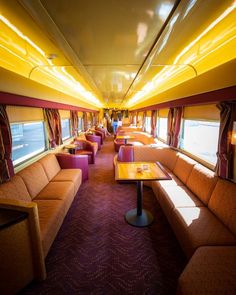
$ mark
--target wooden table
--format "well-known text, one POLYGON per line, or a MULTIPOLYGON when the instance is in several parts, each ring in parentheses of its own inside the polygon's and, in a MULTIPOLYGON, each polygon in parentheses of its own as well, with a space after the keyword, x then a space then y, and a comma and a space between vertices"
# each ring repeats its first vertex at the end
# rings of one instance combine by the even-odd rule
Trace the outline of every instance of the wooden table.
POLYGON ((126 213, 125 218, 128 223, 134 226, 140 227, 144 227, 150 225, 153 221, 153 215, 149 211, 142 208, 143 186, 143 181, 164 180, 170 180, 171 178, 169 174, 165 170, 159 162, 118 162, 117 165, 116 176, 116 180, 121 181, 137 181, 137 208, 131 210, 126 213))
POLYGON ((123 139, 126 146, 128 139, 134 139, 135 137, 131 135, 119 135, 115 138, 118 139, 123 139))

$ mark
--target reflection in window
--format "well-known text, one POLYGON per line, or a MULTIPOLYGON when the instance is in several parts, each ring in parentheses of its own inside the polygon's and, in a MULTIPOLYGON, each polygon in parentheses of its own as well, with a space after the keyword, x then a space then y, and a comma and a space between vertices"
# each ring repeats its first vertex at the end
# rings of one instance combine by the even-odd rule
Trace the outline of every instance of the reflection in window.
POLYGON ((151 117, 146 117, 145 124, 146 132, 151 133, 151 117))
POLYGON ((43 122, 34 122, 30 123, 19 123, 11 124, 12 142, 12 150, 13 164, 16 165, 46 150, 46 148, 44 126, 43 122))
POLYGON ((63 119, 61 120, 62 132, 62 139, 63 141, 69 138, 70 138, 71 134, 70 133, 70 120, 68 119, 63 119))
POLYGON ((202 159, 214 165, 216 164, 217 157, 216 156, 218 142, 219 130, 219 122, 200 121, 192 120, 184 120, 183 125, 183 129, 181 143, 181 148, 202 159))
POLYGON ((81 130, 82 132, 83 128, 83 120, 80 116, 78 119, 78 130, 81 130))
POLYGON ((157 130, 158 137, 166 142, 167 140, 167 118, 163 118, 159 117, 158 119, 157 130))

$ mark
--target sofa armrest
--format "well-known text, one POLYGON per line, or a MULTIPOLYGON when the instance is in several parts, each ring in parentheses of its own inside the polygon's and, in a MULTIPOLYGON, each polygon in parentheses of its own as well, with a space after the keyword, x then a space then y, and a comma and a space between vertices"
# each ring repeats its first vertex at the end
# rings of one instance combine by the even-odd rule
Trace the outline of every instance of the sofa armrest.
POLYGON ((81 169, 82 171, 82 180, 84 181, 88 179, 88 156, 86 155, 75 155, 63 153, 57 153, 56 156, 61 169, 81 169))
MULTIPOLYGON (((0 208, 19 211, 24 212, 28 214, 29 227, 29 231, 31 240, 33 261, 34 277, 37 280, 44 280, 46 277, 46 271, 43 252, 41 238, 39 220, 37 204, 34 202, 25 202, 27 201, 8 199, 0 198, 0 208)), ((24 267, 22 264, 22 268, 24 267)))

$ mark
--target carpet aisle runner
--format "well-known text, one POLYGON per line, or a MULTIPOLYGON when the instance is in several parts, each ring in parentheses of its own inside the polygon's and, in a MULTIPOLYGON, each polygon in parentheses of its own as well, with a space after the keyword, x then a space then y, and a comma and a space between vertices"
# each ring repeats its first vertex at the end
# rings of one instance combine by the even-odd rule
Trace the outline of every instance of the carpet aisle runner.
POLYGON ((148 228, 138 228, 128 225, 124 219, 124 215, 128 210, 136 207, 136 184, 117 184, 114 179, 113 159, 115 154, 113 144, 113 137, 108 137, 96 157, 96 163, 89 166, 89 180, 81 186, 77 195, 52 246, 46 259, 47 279, 39 283, 32 283, 20 293, 22 294, 104 294, 109 295, 122 294, 132 294, 136 295, 147 294, 175 294, 177 279, 184 267, 185 261, 183 254, 169 226, 151 189, 144 187, 144 194, 143 207, 149 209, 155 217, 155 222, 148 228))

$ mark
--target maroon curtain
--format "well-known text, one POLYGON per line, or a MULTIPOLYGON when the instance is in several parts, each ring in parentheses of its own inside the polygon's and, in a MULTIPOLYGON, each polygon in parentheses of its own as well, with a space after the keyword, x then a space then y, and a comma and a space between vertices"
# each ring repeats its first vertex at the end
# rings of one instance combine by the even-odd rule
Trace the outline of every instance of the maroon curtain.
POLYGON ((51 148, 55 148, 57 144, 58 145, 62 144, 62 136, 61 123, 59 111, 56 109, 44 109, 44 116, 47 127, 49 142, 50 149, 51 148))
POLYGON ((183 112, 183 108, 181 107, 178 107, 174 108, 173 122, 172 127, 172 133, 171 146, 177 148, 179 147, 179 138, 181 125, 181 121, 183 112))
POLYGON ((6 106, 4 105, 0 105, 0 156, 1 154, 0 163, 0 183, 3 183, 7 181, 14 175, 14 171, 12 159, 12 139, 10 126, 8 118, 6 111, 6 106))
POLYGON ((77 136, 78 126, 78 112, 76 111, 70 111, 71 127, 72 132, 72 136, 77 136))
POLYGON ((181 121, 183 112, 183 108, 181 107, 178 107, 174 108, 170 108, 168 115, 167 132, 167 144, 173 147, 177 148, 179 145, 179 137, 181 125, 181 121))
POLYGON ((218 148, 217 157, 216 174, 221 177, 225 179, 233 179, 233 172, 234 152, 234 148, 231 143, 231 139, 233 127, 233 122, 236 121, 236 101, 231 102, 226 102, 220 103, 216 106, 220 109, 220 124, 219 133, 218 148))
POLYGON ((157 136, 156 125, 157 127, 157 112, 156 110, 152 110, 151 117, 151 136, 152 134, 154 138, 155 137, 157 136))
POLYGON ((170 145, 171 145, 171 140, 173 136, 172 134, 173 126, 172 128, 173 123, 174 109, 172 108, 170 108, 168 113, 167 126, 167 144, 170 145))
POLYGON ((88 128, 87 112, 86 114, 86 112, 83 112, 83 124, 84 130, 85 132, 88 128))

